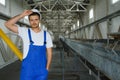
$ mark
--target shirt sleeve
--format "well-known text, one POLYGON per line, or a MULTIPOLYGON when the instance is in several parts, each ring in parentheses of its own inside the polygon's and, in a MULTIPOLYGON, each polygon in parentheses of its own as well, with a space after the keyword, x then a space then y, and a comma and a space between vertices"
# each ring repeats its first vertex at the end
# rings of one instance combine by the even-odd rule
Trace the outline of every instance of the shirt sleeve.
POLYGON ((46 47, 49 48, 53 47, 53 44, 51 36, 47 31, 46 33, 46 40, 47 44, 46 42, 46 47))
POLYGON ((25 33, 27 30, 27 28, 18 26, 18 35, 21 37, 25 36, 22 34, 26 34, 25 33))

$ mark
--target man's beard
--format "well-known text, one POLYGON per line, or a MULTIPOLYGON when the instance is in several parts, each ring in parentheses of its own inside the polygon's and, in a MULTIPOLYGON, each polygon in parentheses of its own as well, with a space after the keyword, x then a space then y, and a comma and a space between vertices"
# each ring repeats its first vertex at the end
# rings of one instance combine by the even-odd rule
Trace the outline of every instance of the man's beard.
POLYGON ((34 24, 30 27, 34 28, 38 28, 39 26, 40 25, 34 24))

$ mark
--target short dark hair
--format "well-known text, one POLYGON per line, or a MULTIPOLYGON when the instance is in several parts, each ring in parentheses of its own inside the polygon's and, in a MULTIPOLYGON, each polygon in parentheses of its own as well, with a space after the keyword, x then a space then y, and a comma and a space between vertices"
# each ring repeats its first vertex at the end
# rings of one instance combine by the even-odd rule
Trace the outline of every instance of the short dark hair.
POLYGON ((41 15, 36 12, 34 12, 28 16, 29 21, 30 20, 30 16, 36 15, 40 17, 39 18, 39 20, 41 16, 40 16, 41 15))

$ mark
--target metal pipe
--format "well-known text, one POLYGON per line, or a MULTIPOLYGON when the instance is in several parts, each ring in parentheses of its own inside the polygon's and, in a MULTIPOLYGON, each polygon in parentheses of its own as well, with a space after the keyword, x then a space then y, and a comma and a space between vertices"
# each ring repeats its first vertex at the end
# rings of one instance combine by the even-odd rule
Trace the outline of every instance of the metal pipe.
POLYGON ((0 36, 7 44, 15 54, 15 56, 16 54, 18 58, 22 61, 22 53, 20 51, 15 45, 8 37, 2 30, 1 28, 0 30, 0 36))

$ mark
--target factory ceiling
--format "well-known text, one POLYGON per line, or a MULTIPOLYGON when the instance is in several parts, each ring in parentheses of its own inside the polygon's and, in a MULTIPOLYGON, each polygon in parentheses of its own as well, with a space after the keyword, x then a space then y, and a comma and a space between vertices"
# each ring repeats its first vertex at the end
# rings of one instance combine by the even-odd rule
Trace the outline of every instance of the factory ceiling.
POLYGON ((41 12, 42 16, 42 20, 45 25, 47 28, 48 29, 55 33, 61 34, 59 33, 65 33, 67 31, 71 31, 71 27, 72 27, 75 22, 76 24, 76 19, 80 19, 81 18, 81 14, 82 14, 87 11, 87 6, 91 5, 90 4, 90 1, 88 0, 23 0, 25 1, 25 5, 30 8, 33 9, 33 8, 37 9, 41 12))

